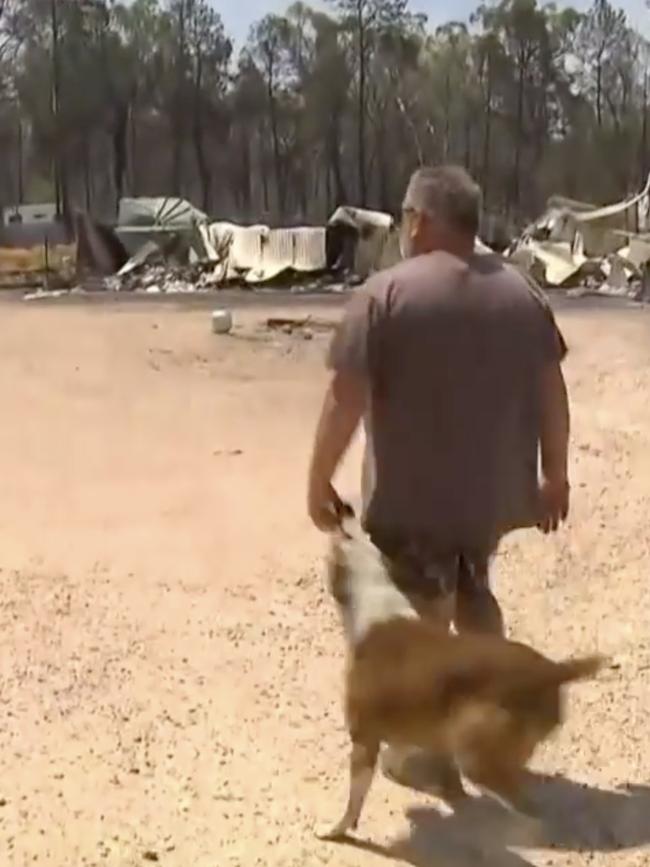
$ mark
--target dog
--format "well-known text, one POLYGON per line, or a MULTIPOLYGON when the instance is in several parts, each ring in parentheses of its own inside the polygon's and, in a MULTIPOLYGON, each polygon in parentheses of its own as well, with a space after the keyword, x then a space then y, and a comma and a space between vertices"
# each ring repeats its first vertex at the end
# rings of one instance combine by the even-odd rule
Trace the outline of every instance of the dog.
POLYGON ((343 818, 319 837, 333 841, 356 829, 374 774, 381 743, 422 748, 444 759, 448 767, 441 780, 443 798, 454 805, 466 795, 460 774, 516 812, 532 818, 536 813, 521 789, 524 771, 537 746, 563 723, 563 687, 573 681, 595 677, 605 661, 597 656, 553 662, 526 645, 494 636, 471 634, 454 635, 421 619, 407 599, 391 581, 379 552, 347 510, 342 516, 341 530, 333 535, 328 562, 329 587, 341 615, 347 648, 345 712, 351 743, 349 799, 343 818))

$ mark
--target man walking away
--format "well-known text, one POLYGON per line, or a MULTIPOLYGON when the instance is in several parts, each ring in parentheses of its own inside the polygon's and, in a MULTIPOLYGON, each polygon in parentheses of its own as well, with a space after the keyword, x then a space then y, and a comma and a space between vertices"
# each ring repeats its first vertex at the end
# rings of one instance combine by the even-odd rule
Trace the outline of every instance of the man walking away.
MULTIPOLYGON (((336 529, 341 506, 331 481, 361 419, 365 422, 366 444, 362 477, 362 525, 384 556, 393 579, 421 615, 448 628, 452 620, 458 630, 504 632, 500 608, 488 584, 488 563, 501 538, 513 529, 536 526, 548 534, 567 518, 569 499, 567 464, 569 432, 568 398, 560 364, 567 350, 544 296, 497 256, 474 253, 480 208, 480 189, 462 168, 447 166, 419 169, 411 179, 404 199, 400 242, 405 261, 372 277, 355 295, 332 341, 328 361, 332 374, 320 416, 309 475, 308 506, 311 519, 322 532, 336 529)), ((395 756, 385 767, 395 776, 404 779, 404 769, 395 756)))

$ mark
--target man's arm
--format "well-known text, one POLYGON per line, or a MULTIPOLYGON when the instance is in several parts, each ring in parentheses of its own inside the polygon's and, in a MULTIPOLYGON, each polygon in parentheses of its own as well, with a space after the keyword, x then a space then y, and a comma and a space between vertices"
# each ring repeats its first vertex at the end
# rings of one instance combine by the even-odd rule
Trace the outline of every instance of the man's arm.
POLYGON ((333 373, 325 396, 317 429, 308 479, 308 510, 313 523, 322 531, 332 531, 340 524, 343 511, 341 502, 332 485, 334 474, 364 413, 369 397, 373 366, 372 360, 377 312, 375 300, 367 287, 355 293, 331 342, 327 358, 327 366, 333 373))
POLYGON ((333 531, 340 522, 340 501, 332 485, 333 476, 347 448, 364 413, 367 397, 367 387, 364 379, 359 375, 337 370, 333 376, 326 393, 317 428, 310 467, 308 485, 308 508, 311 519, 320 530, 333 531))
POLYGON ((539 526, 543 532, 548 533, 557 530, 559 524, 567 519, 569 508, 568 453, 570 430, 570 414, 567 390, 559 360, 546 362, 543 368, 540 379, 540 439, 542 476, 540 490, 542 511, 539 526))
POLYGON ((527 271, 521 270, 519 272, 526 282, 529 290, 536 301, 540 306, 545 315, 547 321, 551 326, 553 335, 552 340, 554 344, 554 351, 557 351, 559 361, 564 361, 568 352, 568 348, 563 335, 558 327, 548 298, 546 294, 527 271))

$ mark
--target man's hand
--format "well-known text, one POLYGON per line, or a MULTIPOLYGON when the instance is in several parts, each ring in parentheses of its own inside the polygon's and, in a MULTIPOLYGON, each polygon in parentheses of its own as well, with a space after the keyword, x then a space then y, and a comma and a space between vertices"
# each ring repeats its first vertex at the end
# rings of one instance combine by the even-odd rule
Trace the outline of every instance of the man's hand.
POLYGON ((542 373, 540 384, 540 400, 541 422, 540 435, 542 479, 539 486, 539 499, 540 511, 538 527, 545 534, 555 532, 568 515, 570 490, 568 479, 568 453, 570 426, 570 417, 567 391, 559 361, 548 363, 542 373))
POLYGON ((343 517, 350 513, 350 507, 343 503, 331 484, 335 471, 359 423, 365 406, 366 394, 365 382, 359 377, 339 372, 335 373, 326 394, 317 430, 309 473, 308 492, 308 511, 311 519, 318 529, 325 532, 335 531, 341 524, 343 517))
POLYGON ((308 499, 308 509, 310 518, 317 528, 324 532, 333 532, 339 528, 344 517, 352 512, 351 507, 344 502, 331 484, 315 485, 310 487, 308 499))
POLYGON ((569 511, 570 487, 567 479, 563 477, 555 479, 544 478, 540 483, 539 489, 540 517, 538 528, 545 534, 557 531, 559 525, 567 519, 569 511))

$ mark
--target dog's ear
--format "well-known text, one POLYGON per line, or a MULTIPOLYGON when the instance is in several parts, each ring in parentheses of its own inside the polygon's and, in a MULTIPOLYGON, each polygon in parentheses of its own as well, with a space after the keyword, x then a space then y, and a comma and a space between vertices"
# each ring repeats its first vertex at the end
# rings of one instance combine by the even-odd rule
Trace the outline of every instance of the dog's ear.
POLYGON ((337 516, 339 523, 339 530, 343 537, 349 539, 353 537, 356 526, 356 518, 354 510, 351 505, 340 499, 336 505, 337 516))
POLYGON ((341 547, 341 540, 335 536, 331 540, 327 560, 327 566, 328 586, 331 594, 336 601, 342 605, 346 604, 348 597, 348 570, 347 561, 341 547))
POLYGON ((555 665, 555 676, 558 683, 562 684, 580 680, 585 680, 593 678, 606 666, 607 660, 601 656, 594 655, 582 658, 566 660, 555 665))
POLYGON ((338 518, 342 521, 355 518, 355 513, 353 508, 350 504, 340 498, 336 505, 336 509, 338 518))

